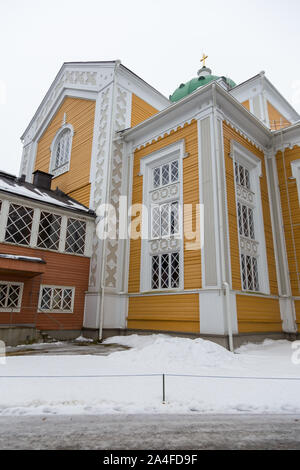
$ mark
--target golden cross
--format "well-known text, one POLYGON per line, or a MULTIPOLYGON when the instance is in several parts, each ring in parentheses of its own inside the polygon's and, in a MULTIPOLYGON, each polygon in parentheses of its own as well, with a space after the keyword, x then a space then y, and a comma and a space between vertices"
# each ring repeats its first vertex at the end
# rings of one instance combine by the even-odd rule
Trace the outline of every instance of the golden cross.
POLYGON ((203 67, 205 67, 205 60, 209 57, 203 53, 202 58, 200 61, 203 62, 203 67))

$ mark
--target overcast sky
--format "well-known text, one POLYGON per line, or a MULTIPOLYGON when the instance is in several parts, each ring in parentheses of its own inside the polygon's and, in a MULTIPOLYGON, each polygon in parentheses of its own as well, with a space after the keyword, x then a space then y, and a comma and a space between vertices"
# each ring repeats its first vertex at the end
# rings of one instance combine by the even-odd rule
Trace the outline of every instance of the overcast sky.
POLYGON ((168 97, 179 84, 195 76, 200 64, 200 60, 203 50, 208 54, 207 64, 215 74, 230 76, 237 84, 263 70, 272 82, 300 113, 300 63, 299 56, 300 34, 299 22, 300 16, 300 0, 229 0, 79 0, 0 0, 0 37, 1 43, 0 107, 1 150, 0 170, 18 173, 22 147, 19 139, 64 61, 89 61, 121 59, 122 63, 168 97))

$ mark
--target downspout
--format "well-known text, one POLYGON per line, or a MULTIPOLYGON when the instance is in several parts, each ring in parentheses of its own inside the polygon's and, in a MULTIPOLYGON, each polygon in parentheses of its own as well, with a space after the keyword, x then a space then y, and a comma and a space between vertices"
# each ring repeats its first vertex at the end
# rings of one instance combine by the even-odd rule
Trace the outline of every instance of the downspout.
MULTIPOLYGON (((106 208, 109 204, 110 192, 111 178, 113 149, 114 127, 115 105, 116 86, 117 78, 117 71, 121 63, 120 59, 115 61, 113 84, 112 99, 111 121, 110 136, 109 148, 108 159, 108 179, 106 187, 105 198, 105 202, 106 208)), ((99 340, 102 341, 103 332, 104 310, 105 284, 105 272, 106 250, 106 241, 107 237, 105 237, 103 241, 102 249, 101 270, 101 281, 100 288, 101 300, 100 307, 99 330, 99 340)))
MULTIPOLYGON (((221 190, 221 185, 219 179, 220 178, 219 171, 217 171, 218 198, 218 207, 220 228, 219 233, 219 239, 221 251, 221 262, 222 288, 224 289, 225 299, 225 307, 227 323, 228 334, 229 348, 231 352, 234 352, 232 327, 230 305, 230 288, 229 284, 226 280, 225 266, 223 254, 225 254, 224 239, 223 235, 224 233, 224 224, 222 208, 220 205, 224 195, 221 190)), ((219 141, 216 129, 216 116, 215 112, 216 104, 216 87, 214 83, 212 88, 213 100, 212 112, 213 116, 213 127, 214 137, 216 152, 216 158, 220 155, 219 141)), ((218 170, 218 161, 216 160, 217 166, 218 170)))

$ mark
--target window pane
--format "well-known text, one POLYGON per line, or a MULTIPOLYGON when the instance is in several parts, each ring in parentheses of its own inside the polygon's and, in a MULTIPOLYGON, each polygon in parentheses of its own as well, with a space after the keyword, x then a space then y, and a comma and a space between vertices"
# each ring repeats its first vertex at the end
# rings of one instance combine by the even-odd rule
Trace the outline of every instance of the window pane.
POLYGON ((33 209, 14 204, 10 204, 9 212, 6 230, 5 239, 8 242, 24 245, 29 245, 30 241, 32 222, 34 210, 33 209))
POLYGON ((71 310, 72 306, 72 289, 64 289, 63 294, 63 301, 62 306, 63 310, 71 310))
POLYGON ((152 231, 151 229, 152 238, 156 238, 160 237, 160 208, 159 206, 155 206, 153 207, 152 208, 152 216, 151 225, 152 231))
POLYGON ((42 295, 41 304, 40 308, 43 310, 50 310, 51 308, 51 295, 52 289, 50 288, 43 288, 42 291, 42 295))
POLYGON ((161 288, 168 288, 169 286, 169 254, 165 254, 161 255, 161 288))
POLYGON ((179 208, 178 202, 175 202, 171 204, 171 212, 170 231, 171 235, 178 234, 179 232, 179 212, 178 208, 179 208))
POLYGON ((162 166, 162 184, 163 186, 169 184, 170 178, 170 169, 169 164, 167 164, 162 166))
POLYGON ((177 252, 175 253, 171 253, 171 287, 174 288, 178 288, 179 286, 179 253, 177 252))
POLYGON ((66 240, 65 251, 71 253, 83 254, 84 252, 85 241, 86 223, 82 221, 75 219, 69 218, 67 226, 67 233, 66 240))
POLYGON ((159 256, 152 256, 152 282, 151 280, 152 289, 158 289, 159 287, 159 256))
POLYGON ((178 160, 171 162, 171 182, 175 182, 178 181, 179 175, 178 160))
POLYGON ((161 206, 161 236, 168 236, 169 234, 169 218, 170 206, 169 204, 165 204, 161 206))
POLYGON ((55 153, 54 169, 56 169, 68 162, 69 158, 70 148, 71 133, 70 129, 65 129, 67 130, 63 131, 56 144, 55 153))
POLYGON ((160 186, 160 167, 153 169, 153 187, 156 188, 160 186))
POLYGON ((6 302, 8 291, 8 285, 6 284, 0 284, 0 308, 5 308, 6 306, 6 302))
POLYGON ((37 246, 44 248, 52 249, 57 250, 59 246, 60 233, 61 223, 61 217, 47 212, 41 212, 40 222, 39 227, 39 233, 38 237, 37 246))
POLYGON ((7 307, 10 308, 17 308, 19 303, 20 291, 20 286, 18 285, 10 285, 9 287, 7 303, 7 307))

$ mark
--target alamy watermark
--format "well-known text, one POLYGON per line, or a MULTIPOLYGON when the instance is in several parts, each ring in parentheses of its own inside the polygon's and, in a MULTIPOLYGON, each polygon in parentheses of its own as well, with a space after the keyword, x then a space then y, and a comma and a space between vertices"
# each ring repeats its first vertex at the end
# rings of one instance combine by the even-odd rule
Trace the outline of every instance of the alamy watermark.
POLYGON ((140 239, 145 240, 149 240, 161 238, 174 238, 185 241, 185 250, 198 250, 203 247, 204 239, 204 204, 181 204, 177 201, 172 201, 160 204, 151 204, 150 206, 140 203, 127 206, 127 196, 120 196, 118 206, 110 204, 100 204, 96 210, 97 217, 96 222, 97 226, 96 231, 98 238, 102 240, 109 239, 116 240, 114 239, 124 240, 128 239, 135 240, 140 239))

